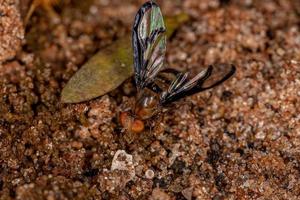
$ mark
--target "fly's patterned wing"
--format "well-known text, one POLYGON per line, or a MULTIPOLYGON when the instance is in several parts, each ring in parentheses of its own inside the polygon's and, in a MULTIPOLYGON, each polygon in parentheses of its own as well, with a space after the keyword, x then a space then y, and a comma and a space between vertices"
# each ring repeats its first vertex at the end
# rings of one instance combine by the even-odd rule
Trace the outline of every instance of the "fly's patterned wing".
POLYGON ((214 87, 222 83, 228 79, 234 74, 236 69, 234 65, 224 64, 220 64, 211 66, 201 72, 191 79, 188 78, 190 72, 182 73, 178 74, 177 77, 171 84, 167 91, 162 92, 161 97, 160 104, 164 105, 175 101, 186 96, 189 96, 194 94, 214 87))
POLYGON ((161 11, 157 4, 151 1, 145 3, 140 9, 136 15, 133 28, 133 33, 132 38, 134 54, 134 63, 135 79, 138 90, 146 86, 152 82, 154 78, 163 66, 165 56, 166 46, 166 40, 165 31, 166 31, 161 11))

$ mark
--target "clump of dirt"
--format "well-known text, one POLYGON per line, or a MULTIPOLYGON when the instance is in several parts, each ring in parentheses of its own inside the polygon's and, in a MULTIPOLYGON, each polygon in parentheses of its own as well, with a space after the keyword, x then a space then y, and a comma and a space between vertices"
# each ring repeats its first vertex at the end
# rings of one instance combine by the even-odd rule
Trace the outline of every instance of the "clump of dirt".
POLYGON ((172 105, 158 118, 153 119, 143 133, 135 135, 133 140, 128 140, 128 134, 123 131, 118 122, 118 109, 128 106, 135 97, 134 83, 129 80, 121 87, 92 101, 78 104, 60 104, 61 90, 74 73, 96 52, 129 33, 135 12, 144 1, 91 1, 84 5, 75 1, 68 1, 54 8, 60 19, 53 19, 41 10, 36 11, 27 27, 26 42, 16 57, 8 61, 0 69, 0 199, 186 199, 271 199, 275 196, 279 199, 300 199, 300 155, 300 125, 299 121, 300 95, 300 34, 299 25, 300 21, 299 2, 291 0, 263 1, 210 0, 158 1, 165 16, 183 12, 190 14, 191 20, 179 28, 168 43, 166 65, 188 70, 195 71, 206 65, 220 62, 233 63, 238 67, 234 77, 221 86, 185 99, 172 105), (112 167, 113 162, 118 163, 117 167, 112 167))
POLYGON ((24 38, 24 30, 20 15, 19 9, 18 6, 18 1, 14 0, 1 0, 0 3, 0 64, 8 60, 13 58, 16 54, 18 50, 20 50, 22 42, 24 38))

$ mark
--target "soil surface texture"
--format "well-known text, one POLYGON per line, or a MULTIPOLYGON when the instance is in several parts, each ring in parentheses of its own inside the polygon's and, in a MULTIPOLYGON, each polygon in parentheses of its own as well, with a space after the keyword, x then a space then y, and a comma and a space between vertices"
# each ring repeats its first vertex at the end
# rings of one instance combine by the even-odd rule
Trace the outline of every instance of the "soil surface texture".
POLYGON ((167 66, 193 71, 213 63, 234 63, 237 68, 236 74, 222 85, 176 102, 157 118, 152 119, 142 133, 133 135, 125 132, 118 122, 119 111, 134 101, 136 93, 133 77, 110 93, 87 102, 75 104, 61 104, 60 99, 61 91, 68 81, 85 62, 97 52, 130 33, 135 13, 145 0, 85 0, 43 1, 36 8, 25 27, 24 20, 30 6, 30 0, 0 0, 0 76, 0 200, 57 200, 114 199, 131 200, 135 199, 168 200, 277 199, 300 200, 300 0, 162 0, 158 1, 164 15, 169 16, 185 12, 191 19, 177 29, 168 42, 166 60, 167 66))

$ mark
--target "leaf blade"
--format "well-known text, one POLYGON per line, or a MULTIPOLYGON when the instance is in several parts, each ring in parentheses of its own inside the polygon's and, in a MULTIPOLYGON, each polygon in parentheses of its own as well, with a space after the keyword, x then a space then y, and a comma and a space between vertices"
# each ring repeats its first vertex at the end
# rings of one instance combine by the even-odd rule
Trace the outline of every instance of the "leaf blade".
MULTIPOLYGON (((71 78, 63 89, 61 95, 61 103, 78 103, 90 100, 103 95, 115 89, 123 83, 127 79, 132 76, 134 72, 133 65, 133 55, 131 47, 131 36, 127 34, 127 36, 114 42, 113 44, 106 48, 99 51, 78 70, 71 78)), ((172 17, 166 17, 167 36, 171 36, 174 31, 182 24, 189 20, 189 16, 183 13, 172 17)))

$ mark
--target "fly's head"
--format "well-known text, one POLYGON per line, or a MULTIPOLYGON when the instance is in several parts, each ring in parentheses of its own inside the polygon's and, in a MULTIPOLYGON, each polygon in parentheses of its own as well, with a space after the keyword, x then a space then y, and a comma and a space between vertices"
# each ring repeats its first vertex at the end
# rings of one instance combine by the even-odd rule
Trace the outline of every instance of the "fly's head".
POLYGON ((160 105, 159 104, 159 95, 149 89, 145 88, 140 91, 138 91, 136 100, 135 105, 132 110, 126 112, 122 112, 120 115, 120 122, 123 127, 127 130, 131 132, 138 133, 143 131, 145 127, 145 123, 144 125, 145 120, 149 119, 159 112, 160 105))
POLYGON ((139 119, 134 117, 131 112, 121 112, 119 118, 120 123, 125 130, 130 132, 133 133, 139 133, 143 131, 144 131, 145 127, 144 121, 143 121, 139 119))

